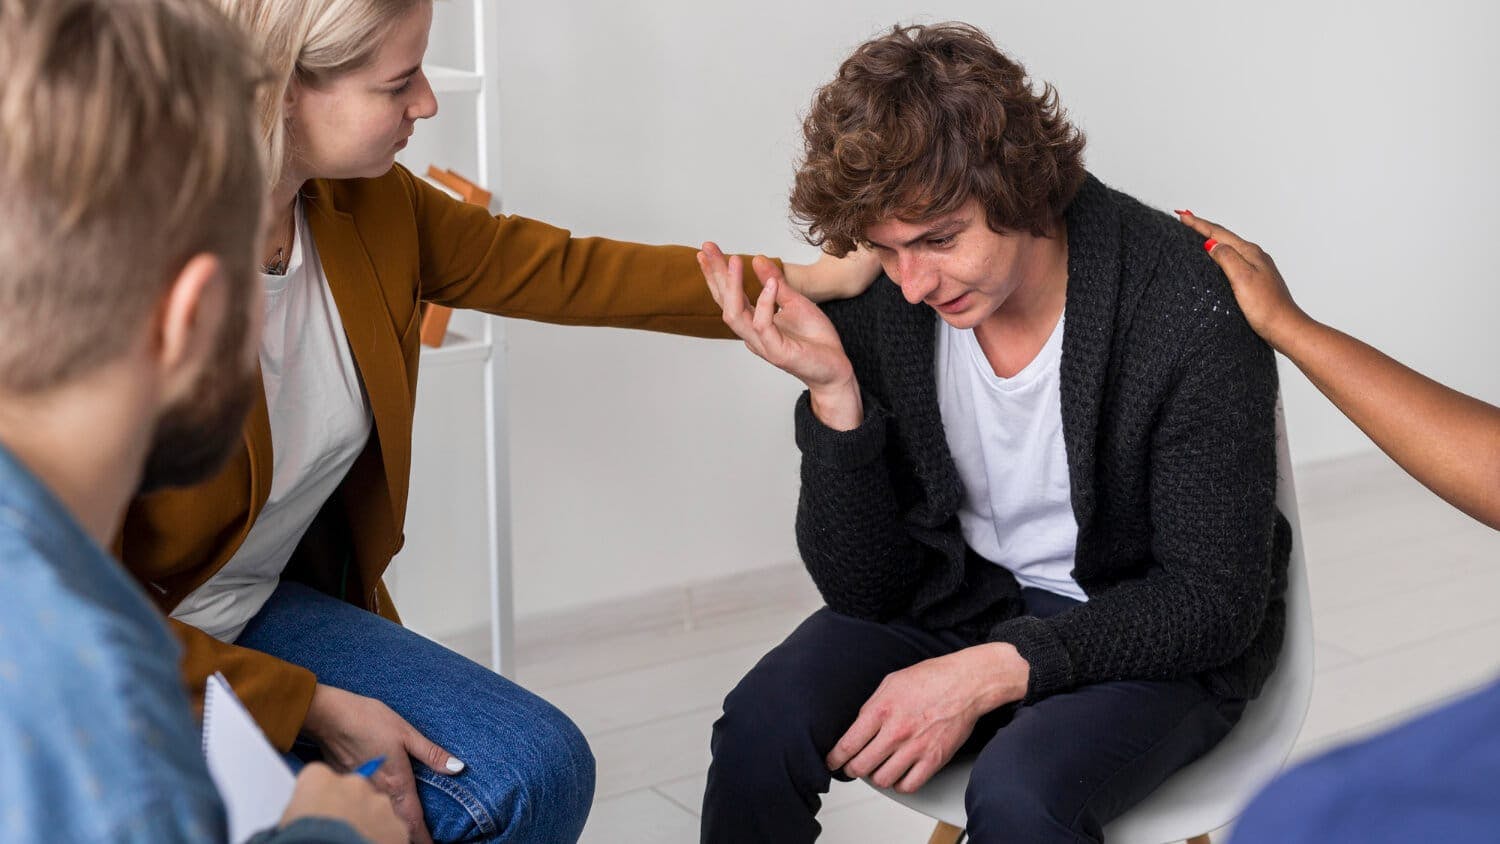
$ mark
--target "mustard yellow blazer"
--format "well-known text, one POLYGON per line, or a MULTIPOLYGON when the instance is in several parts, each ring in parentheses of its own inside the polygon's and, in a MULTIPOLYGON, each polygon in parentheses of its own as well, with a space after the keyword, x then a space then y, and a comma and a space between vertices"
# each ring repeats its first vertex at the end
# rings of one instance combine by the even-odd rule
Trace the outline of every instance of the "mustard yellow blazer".
MULTIPOLYGON (((568 231, 517 216, 493 216, 482 208, 458 202, 399 167, 376 179, 310 182, 304 192, 306 215, 373 411, 374 434, 292 558, 286 574, 398 622, 380 577, 402 544, 410 471, 412 425, 419 356, 419 304, 426 302, 560 324, 626 327, 705 337, 730 337, 700 273, 693 249, 572 237, 568 231)), ((231 560, 269 497, 272 471, 271 434, 263 392, 245 424, 242 447, 212 479, 192 487, 138 497, 129 508, 119 541, 120 558, 166 613, 231 560)), ((311 671, 259 652, 221 642, 191 626, 172 621, 185 650, 183 669, 188 688, 199 701, 208 675, 221 670, 277 747, 288 750, 301 728, 317 681, 311 671)), ((747 292, 758 293, 759 285, 747 271, 747 292)))

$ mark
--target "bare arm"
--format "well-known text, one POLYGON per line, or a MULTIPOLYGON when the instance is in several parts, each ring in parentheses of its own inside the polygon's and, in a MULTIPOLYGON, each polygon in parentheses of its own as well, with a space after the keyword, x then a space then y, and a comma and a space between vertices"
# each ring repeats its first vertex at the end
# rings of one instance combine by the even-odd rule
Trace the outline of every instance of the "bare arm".
POLYGON ((1353 422, 1408 473, 1452 505, 1490 527, 1500 530, 1500 408, 1442 385, 1352 337, 1311 318, 1296 305, 1272 259, 1264 251, 1224 228, 1181 211, 1183 221, 1207 238, 1211 255, 1225 272, 1252 327, 1275 349, 1285 355, 1353 422))

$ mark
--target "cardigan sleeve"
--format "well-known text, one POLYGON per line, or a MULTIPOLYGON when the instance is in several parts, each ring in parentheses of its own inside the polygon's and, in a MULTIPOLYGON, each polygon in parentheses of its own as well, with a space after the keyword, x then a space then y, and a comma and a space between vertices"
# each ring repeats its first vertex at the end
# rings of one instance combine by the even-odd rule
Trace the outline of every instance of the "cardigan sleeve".
MULTIPOLYGON (((471 308, 505 316, 562 324, 624 327, 711 338, 732 337, 699 269, 693 247, 637 244, 599 238, 574 238, 568 230, 518 216, 492 215, 486 209, 456 200, 398 167, 413 200, 420 252, 421 300, 458 308, 471 308)), ((744 285, 752 302, 762 289, 745 257, 744 285)))
POLYGON ((874 395, 863 393, 865 420, 852 431, 837 431, 824 425, 811 410, 809 393, 803 392, 795 408, 796 441, 802 452, 801 487, 796 522, 797 542, 808 571, 831 610, 865 620, 886 621, 906 609, 924 569, 924 551, 905 529, 886 456, 887 414, 874 395))
POLYGON ((1274 579, 1272 564, 1277 515, 1274 504, 1276 486, 1275 405, 1277 390, 1275 363, 1269 348, 1255 337, 1236 310, 1209 321, 1179 359, 1184 370, 1162 408, 1151 446, 1150 513, 1154 564, 1143 577, 1121 582, 1062 614, 1044 620, 1024 615, 993 627, 991 640, 1011 642, 1032 667, 1027 702, 1086 684, 1124 679, 1167 679, 1188 676, 1219 667, 1244 653, 1260 629, 1274 579))

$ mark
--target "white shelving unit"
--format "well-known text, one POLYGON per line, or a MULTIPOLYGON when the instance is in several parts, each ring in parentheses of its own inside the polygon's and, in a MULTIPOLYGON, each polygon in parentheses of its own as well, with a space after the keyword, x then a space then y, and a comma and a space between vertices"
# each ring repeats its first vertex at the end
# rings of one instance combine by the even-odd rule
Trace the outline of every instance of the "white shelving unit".
MULTIPOLYGON (((505 336, 501 320, 475 312, 455 312, 442 348, 423 347, 413 434, 412 480, 405 528, 407 543, 392 565, 386 579, 405 624, 434 639, 469 632, 488 622, 491 666, 500 674, 513 675, 513 620, 508 432, 506 423, 505 336)), ((421 124, 398 160, 420 176, 432 165, 453 169, 496 194, 491 210, 499 212, 499 174, 498 5, 486 0, 447 0, 434 5, 434 24, 424 68, 440 104, 437 117, 421 124)))

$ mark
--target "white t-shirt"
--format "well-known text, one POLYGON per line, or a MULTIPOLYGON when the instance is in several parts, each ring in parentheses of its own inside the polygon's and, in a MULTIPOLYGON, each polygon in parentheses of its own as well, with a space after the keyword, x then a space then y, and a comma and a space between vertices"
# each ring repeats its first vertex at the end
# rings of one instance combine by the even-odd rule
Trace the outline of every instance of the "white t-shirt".
POLYGON ((959 330, 938 319, 935 361, 937 395, 946 438, 965 492, 958 515, 965 542, 980 556, 1010 570, 1022 586, 1039 588, 1084 602, 1088 598, 1072 577, 1078 530, 1070 499, 1070 484, 1061 415, 1060 370, 1064 318, 1060 320, 1036 358, 1010 379, 997 376, 972 330, 959 330))
POLYGON ((238 551, 223 568, 176 606, 171 616, 229 643, 234 641, 276 588, 281 574, 302 537, 368 441, 372 426, 368 403, 335 302, 299 201, 291 256, 285 275, 265 275, 265 330, 259 354, 272 434, 273 472, 268 500, 238 551))

